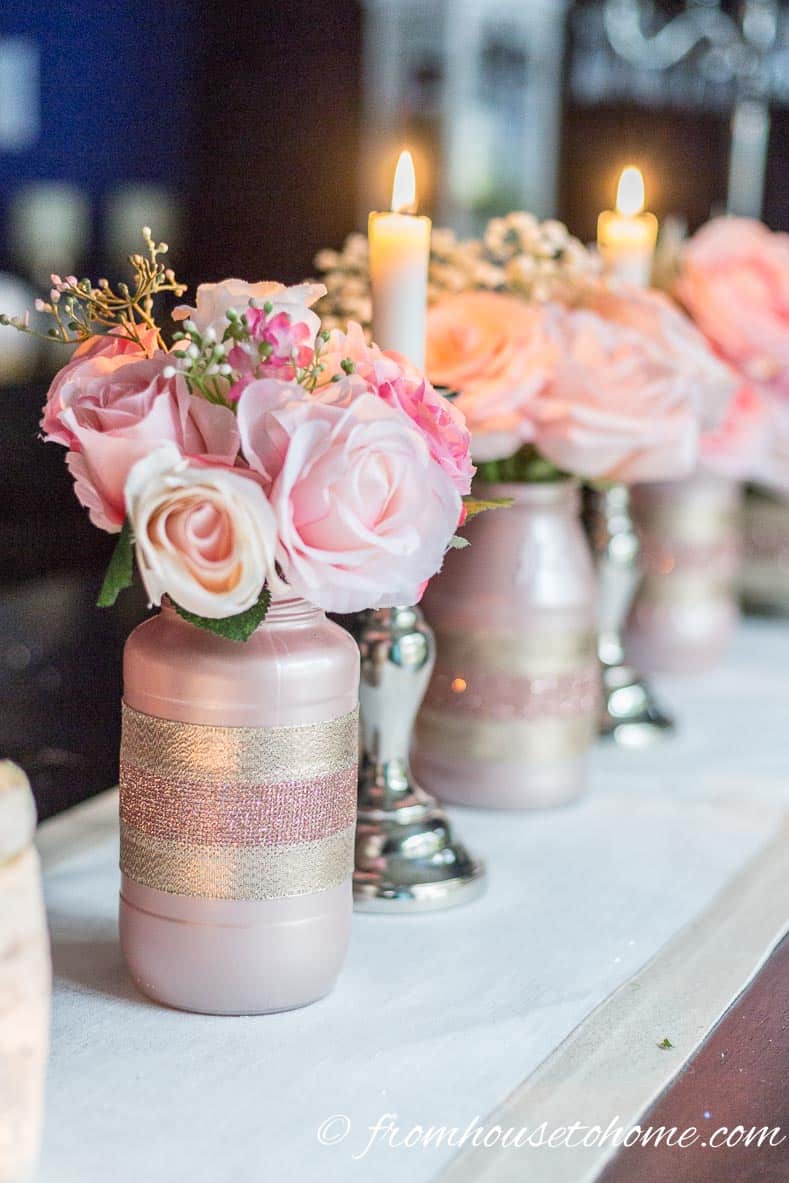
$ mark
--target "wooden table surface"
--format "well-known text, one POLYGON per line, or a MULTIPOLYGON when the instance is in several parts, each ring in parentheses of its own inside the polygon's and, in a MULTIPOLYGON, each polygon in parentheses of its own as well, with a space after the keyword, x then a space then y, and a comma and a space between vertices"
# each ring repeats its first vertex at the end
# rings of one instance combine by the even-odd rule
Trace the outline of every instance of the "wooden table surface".
POLYGON ((641 1126, 709 1129, 742 1126, 747 1130, 780 1127, 785 1140, 780 1146, 756 1145, 714 1149, 700 1143, 686 1148, 636 1146, 621 1150, 601 1176, 598 1183, 787 1183, 789 1179, 789 937, 782 942, 749 987, 723 1017, 671 1086, 641 1120, 641 1126))

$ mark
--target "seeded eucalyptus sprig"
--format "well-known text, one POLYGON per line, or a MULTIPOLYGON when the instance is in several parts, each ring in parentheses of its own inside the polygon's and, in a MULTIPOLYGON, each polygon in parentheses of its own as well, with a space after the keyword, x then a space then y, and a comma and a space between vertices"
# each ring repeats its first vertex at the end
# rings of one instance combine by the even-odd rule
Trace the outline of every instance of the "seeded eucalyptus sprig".
POLYGON ((158 257, 168 252, 167 243, 154 243, 150 228, 144 226, 143 235, 147 254, 133 254, 128 257, 134 274, 132 284, 118 283, 114 289, 106 278, 101 278, 95 287, 89 278, 51 276, 52 287, 49 300, 37 299, 35 305, 37 311, 48 314, 55 323, 44 334, 31 327, 28 312, 20 317, 0 314, 0 325, 13 327, 20 331, 70 345, 79 344, 87 339, 110 330, 146 349, 144 335, 146 330, 154 332, 159 348, 166 348, 158 326, 153 318, 153 299, 159 293, 170 292, 180 297, 187 290, 185 285, 177 281, 173 270, 165 265, 158 257))

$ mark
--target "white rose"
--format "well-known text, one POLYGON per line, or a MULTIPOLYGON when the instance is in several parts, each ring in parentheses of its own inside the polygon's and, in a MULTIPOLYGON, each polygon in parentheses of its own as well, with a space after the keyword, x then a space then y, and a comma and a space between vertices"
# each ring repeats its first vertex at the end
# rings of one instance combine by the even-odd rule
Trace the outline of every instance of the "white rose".
POLYGON ((125 485, 125 500, 136 545, 137 562, 151 603, 158 604, 165 593, 187 611, 212 619, 223 619, 245 611, 256 603, 266 580, 274 591, 283 589, 275 570, 277 531, 273 510, 257 481, 236 471, 192 465, 169 443, 133 465, 125 485))
POLYGON ((320 318, 310 310, 312 305, 327 293, 324 284, 304 284, 288 287, 280 283, 267 281, 252 283, 230 277, 218 283, 200 284, 197 289, 196 307, 181 305, 173 310, 173 319, 177 321, 191 319, 200 333, 204 335, 212 327, 220 342, 227 327, 227 309, 233 309, 240 315, 246 310, 251 300, 272 303, 274 313, 286 312, 294 323, 304 323, 309 327, 314 339, 320 329, 320 318))

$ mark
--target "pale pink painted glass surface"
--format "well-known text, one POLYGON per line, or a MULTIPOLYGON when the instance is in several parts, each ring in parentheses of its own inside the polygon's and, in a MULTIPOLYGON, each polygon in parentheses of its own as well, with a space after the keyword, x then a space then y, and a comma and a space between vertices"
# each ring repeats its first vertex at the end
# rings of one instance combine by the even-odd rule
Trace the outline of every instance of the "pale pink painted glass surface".
MULTIPOLYGON (((126 960, 139 987, 153 999, 183 1009, 222 1014, 261 1013, 304 1006, 330 992, 344 960, 349 936, 352 901, 350 880, 323 891, 276 899, 206 899, 160 891, 122 876, 120 912, 121 943, 126 960)), ((319 723, 345 715, 358 705, 359 653, 351 637, 317 610, 297 599, 273 604, 266 621, 245 645, 224 640, 185 623, 169 606, 137 628, 127 642, 124 655, 124 697, 127 705, 139 712, 181 722, 236 727, 282 727, 319 723)))
POLYGON ((712 667, 723 657, 740 619, 736 587, 741 551, 741 485, 716 474, 699 472, 686 480, 635 486, 632 491, 632 508, 642 544, 646 576, 632 608, 626 631, 626 647, 629 658, 644 672, 695 673, 712 667))
POLYGON ((571 481, 532 484, 482 485, 476 491, 480 497, 512 497, 512 507, 478 515, 464 531, 471 547, 448 554, 443 571, 429 583, 423 606, 437 637, 437 666, 417 724, 414 754, 415 772, 425 787, 444 801, 480 807, 518 809, 555 806, 574 800, 584 789, 587 751, 596 733, 600 676, 596 656, 596 582, 589 548, 578 517, 578 491, 571 481))

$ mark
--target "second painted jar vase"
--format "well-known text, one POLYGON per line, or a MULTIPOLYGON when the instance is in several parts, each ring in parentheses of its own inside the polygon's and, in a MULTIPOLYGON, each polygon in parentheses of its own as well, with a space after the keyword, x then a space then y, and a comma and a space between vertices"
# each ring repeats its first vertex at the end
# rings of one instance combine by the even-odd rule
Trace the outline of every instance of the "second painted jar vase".
POLYGON ((124 956, 140 989, 154 999, 181 1009, 218 1014, 252 1014, 295 1008, 314 1001, 331 990, 345 957, 350 929, 357 780, 359 654, 352 637, 303 600, 274 601, 264 622, 245 644, 226 640, 188 624, 169 606, 134 630, 124 652, 124 694, 120 781, 121 853, 120 935, 124 956))
POLYGON ((525 809, 558 806, 576 799, 585 788, 587 751, 596 736, 599 705, 599 670, 596 652, 596 582, 588 544, 580 524, 578 489, 570 480, 554 482, 480 485, 474 492, 482 498, 512 498, 512 506, 480 514, 465 530, 471 549, 448 554, 442 572, 431 581, 424 599, 424 611, 436 634, 437 664, 415 729, 414 771, 426 788, 445 802, 499 809, 525 809))
POLYGON ((733 480, 701 470, 686 480, 633 486, 632 495, 633 513, 644 553, 644 577, 628 621, 625 640, 627 653, 638 667, 646 672, 697 673, 713 666, 725 654, 739 619, 737 580, 741 551, 741 486, 733 480))

